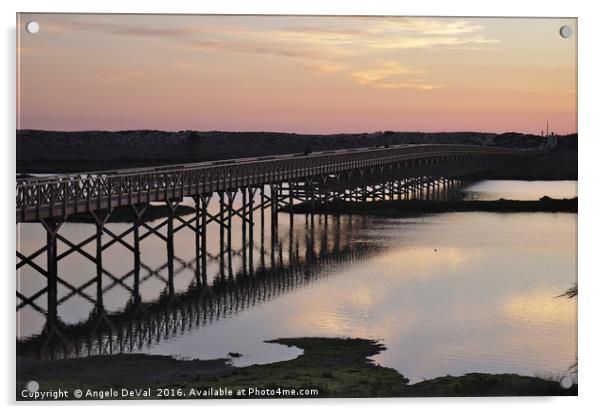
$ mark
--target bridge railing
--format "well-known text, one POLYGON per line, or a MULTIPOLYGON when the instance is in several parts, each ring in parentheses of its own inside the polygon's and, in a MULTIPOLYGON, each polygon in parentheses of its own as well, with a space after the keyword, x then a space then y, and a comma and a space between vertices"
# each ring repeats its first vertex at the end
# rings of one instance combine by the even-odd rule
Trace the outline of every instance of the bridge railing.
POLYGON ((524 156, 538 153, 546 149, 525 150, 495 147, 460 145, 402 145, 392 147, 355 150, 325 151, 321 153, 238 159, 173 166, 144 168, 61 175, 52 177, 17 180, 16 197, 17 222, 57 216, 65 216, 74 212, 169 199, 178 197, 230 190, 248 186, 256 186, 309 177, 426 158, 464 156, 524 156))

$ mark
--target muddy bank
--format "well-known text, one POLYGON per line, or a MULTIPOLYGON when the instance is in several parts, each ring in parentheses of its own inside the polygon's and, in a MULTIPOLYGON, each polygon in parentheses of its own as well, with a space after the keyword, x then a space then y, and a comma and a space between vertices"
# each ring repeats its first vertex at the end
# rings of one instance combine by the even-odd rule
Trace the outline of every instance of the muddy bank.
POLYGON ((26 381, 34 379, 42 384, 65 381, 74 381, 93 384, 122 385, 136 385, 142 383, 167 383, 188 378, 193 378, 224 374, 233 370, 230 358, 211 360, 178 360, 169 356, 138 354, 118 354, 116 355, 104 355, 60 360, 42 361, 32 359, 18 358, 17 363, 17 381, 26 381))
MULTIPOLYGON (((450 212, 497 212, 502 213, 525 212, 558 212, 577 213, 578 207, 578 199, 554 199, 544 196, 540 200, 528 201, 509 200, 501 199, 492 201, 466 200, 433 201, 429 200, 399 200, 379 201, 360 203, 353 203, 340 201, 315 206, 313 210, 311 205, 307 203, 295 205, 292 212, 303 214, 313 213, 372 215, 387 217, 399 217, 450 212)), ((280 211, 291 211, 287 207, 280 211)))
POLYGON ((34 379, 40 383, 40 391, 67 390, 69 399, 73 399, 73 390, 114 390, 116 394, 107 395, 107 400, 124 398, 117 390, 137 388, 149 391, 149 395, 131 396, 127 398, 225 398, 341 397, 379 397, 525 395, 577 395, 577 385, 565 391, 556 381, 511 374, 486 374, 474 373, 456 377, 446 376, 408 385, 408 379, 394 369, 377 365, 369 358, 386 349, 379 341, 357 338, 280 338, 268 342, 302 348, 304 353, 291 360, 240 368, 232 367, 230 359, 181 361, 165 356, 130 354, 91 357, 56 361, 39 361, 18 359, 17 399, 24 399, 22 392, 28 381, 34 379), (275 390, 273 395, 249 395, 249 390, 275 390), (159 395, 164 389, 177 390, 170 395, 159 395), (215 390, 230 390, 221 395, 215 390), (314 391, 299 395, 300 390, 314 391))
MULTIPOLYGON (((148 222, 163 218, 167 218, 170 212, 167 205, 139 204, 135 206, 138 212, 142 212, 140 218, 140 222, 148 222)), ((128 205, 123 207, 117 207, 111 210, 107 223, 134 223, 137 219, 133 209, 128 205)), ((88 213, 78 213, 70 215, 67 219, 67 222, 80 223, 95 223, 95 218, 88 213)), ((179 205, 174 212, 175 216, 183 217, 195 213, 195 209, 189 206, 183 205, 179 205)), ((101 218, 108 214, 108 210, 97 210, 96 213, 101 218)))
POLYGON ((548 379, 514 374, 501 374, 469 373, 461 376, 445 376, 423 381, 407 387, 406 396, 423 397, 471 397, 494 396, 550 396, 577 395, 579 386, 575 385, 566 390, 556 381, 548 379))

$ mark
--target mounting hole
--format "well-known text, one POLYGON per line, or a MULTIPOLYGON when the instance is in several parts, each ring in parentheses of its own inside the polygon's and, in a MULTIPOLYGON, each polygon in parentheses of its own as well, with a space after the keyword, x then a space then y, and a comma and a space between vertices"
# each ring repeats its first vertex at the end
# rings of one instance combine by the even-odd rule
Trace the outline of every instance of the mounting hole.
POLYGON ((569 38, 571 37, 573 33, 573 29, 570 26, 566 25, 562 25, 564 26, 560 27, 559 33, 561 37, 565 38, 569 38))
POLYGON ((36 381, 32 381, 34 380, 30 381, 26 384, 26 389, 30 392, 37 392, 39 389, 39 383, 36 381))
POLYGON ((39 25, 36 21, 31 21, 26 24, 26 31, 31 34, 37 34, 40 28, 39 25))
POLYGON ((565 389, 569 389, 573 386, 573 382, 574 383, 572 378, 568 376, 565 376, 561 378, 560 383, 561 387, 565 389))

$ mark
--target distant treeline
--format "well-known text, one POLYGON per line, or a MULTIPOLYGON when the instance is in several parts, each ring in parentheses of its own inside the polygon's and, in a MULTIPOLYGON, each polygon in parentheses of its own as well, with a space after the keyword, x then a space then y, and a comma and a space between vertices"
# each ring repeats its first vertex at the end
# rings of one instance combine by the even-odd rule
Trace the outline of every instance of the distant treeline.
MULTIPOLYGON (((265 132, 228 132, 212 131, 208 132, 188 131, 171 132, 147 130, 121 131, 91 131, 69 132, 33 130, 18 130, 16 143, 17 155, 17 171, 22 173, 63 172, 195 162, 290 153, 306 153, 344 148, 369 147, 400 144, 427 143, 468 144, 513 147, 537 147, 545 144, 545 137, 516 133, 443 132, 439 133, 399 132, 388 131, 372 133, 319 135, 265 132)), ((559 142, 571 140, 576 142, 576 136, 559 137, 559 142)))

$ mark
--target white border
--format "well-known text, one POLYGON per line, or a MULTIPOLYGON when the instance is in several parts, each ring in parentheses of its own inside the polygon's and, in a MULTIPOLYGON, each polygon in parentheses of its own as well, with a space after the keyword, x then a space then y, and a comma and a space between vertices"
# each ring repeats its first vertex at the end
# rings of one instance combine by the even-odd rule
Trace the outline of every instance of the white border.
MULTIPOLYGON (((600 307, 602 293, 599 251, 602 246, 600 242, 600 185, 597 179, 598 154, 602 155, 600 111, 597 100, 601 93, 599 75, 602 71, 599 40, 602 36, 600 14, 595 12, 596 1, 555 1, 530 2, 523 0, 487 1, 447 0, 394 1, 390 0, 252 0, 191 1, 183 0, 144 0, 66 1, 23 0, 12 3, 0 1, 3 34, 2 75, 2 124, 4 132, 1 142, 2 166, 1 194, 6 196, 1 204, 3 223, 3 241, 1 250, 3 323, 1 347, 3 360, 0 390, 5 404, 11 405, 14 395, 14 263, 15 232, 13 202, 14 198, 15 74, 15 12, 18 12, 203 13, 258 14, 320 14, 478 16, 558 16, 579 18, 579 131, 580 135, 579 174, 580 211, 579 218, 579 398, 519 398, 346 400, 290 401, 228 401, 178 402, 178 409, 217 410, 233 409, 255 412, 278 411, 297 412, 334 410, 336 405, 353 412, 407 410, 458 412, 477 412, 506 413, 516 410, 544 411, 548 413, 589 412, 600 406, 600 353, 602 349, 599 317, 602 313, 600 307)), ((99 412, 119 403, 55 404, 49 410, 90 410, 99 412)), ((149 403, 133 402, 126 405, 147 406, 145 410, 160 412, 175 402, 160 402, 149 403)), ((9 410, 41 410, 42 406, 12 404, 9 410)))

